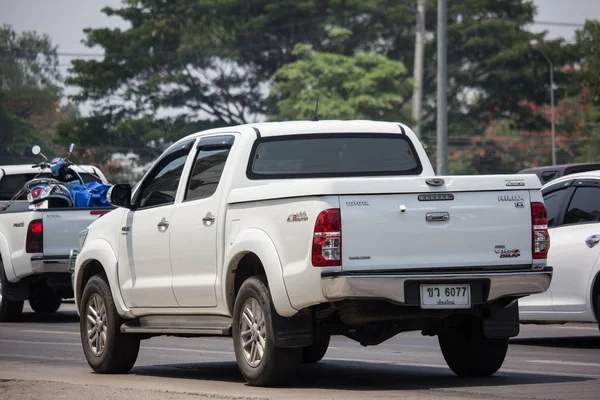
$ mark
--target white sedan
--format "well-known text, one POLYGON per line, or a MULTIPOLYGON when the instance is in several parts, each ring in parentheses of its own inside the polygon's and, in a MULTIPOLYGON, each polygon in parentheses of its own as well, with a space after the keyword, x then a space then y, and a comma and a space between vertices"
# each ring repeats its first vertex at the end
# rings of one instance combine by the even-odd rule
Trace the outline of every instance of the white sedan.
POLYGON ((588 322, 600 322, 600 170, 564 176, 550 182, 543 186, 542 191, 548 214, 548 227, 550 235, 550 250, 548 256, 548 265, 554 267, 554 273, 549 290, 541 294, 528 296, 519 300, 520 322, 543 323, 588 322))

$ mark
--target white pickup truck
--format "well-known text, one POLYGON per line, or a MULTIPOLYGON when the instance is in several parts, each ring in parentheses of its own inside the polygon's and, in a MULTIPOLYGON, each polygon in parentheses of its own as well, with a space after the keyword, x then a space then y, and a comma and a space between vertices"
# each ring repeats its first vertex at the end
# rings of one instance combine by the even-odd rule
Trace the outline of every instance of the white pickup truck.
MULTIPOLYGON (((43 313, 51 313, 59 309, 63 298, 73 298, 72 277, 72 268, 69 264, 70 250, 79 248, 79 232, 111 209, 80 208, 31 210, 24 194, 10 205, 5 211, 0 211, 0 322, 18 320, 22 312, 24 301, 28 299, 33 311, 43 313)), ((28 181, 36 177, 47 177, 51 174, 30 165, 0 166, 0 207, 10 201, 28 181)), ((98 168, 91 166, 73 166, 85 182, 98 181, 106 183, 106 178, 98 168)))
POLYGON ((119 208, 91 224, 82 234, 82 247, 75 261, 75 297, 81 317, 80 333, 86 359, 94 371, 101 373, 124 373, 134 366, 142 339, 160 335, 189 337, 231 336, 239 369, 250 385, 269 385, 284 379, 297 364, 317 362, 325 355, 331 335, 344 335, 364 345, 377 345, 401 332, 418 330, 427 335, 437 335, 446 362, 458 376, 491 375, 503 365, 509 338, 519 334, 518 298, 548 290, 553 270, 545 264, 549 247, 545 207, 536 175, 435 176, 424 150, 410 128, 401 124, 366 121, 309 121, 244 125, 196 133, 178 141, 162 154, 133 191, 129 185, 114 185, 108 199, 119 208))

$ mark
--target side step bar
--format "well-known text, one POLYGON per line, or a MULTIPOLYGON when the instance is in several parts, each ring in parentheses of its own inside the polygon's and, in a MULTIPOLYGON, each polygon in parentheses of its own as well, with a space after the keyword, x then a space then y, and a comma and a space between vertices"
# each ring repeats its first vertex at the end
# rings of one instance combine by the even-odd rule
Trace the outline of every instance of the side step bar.
POLYGON ((158 335, 187 335, 210 336, 231 336, 232 318, 228 317, 207 315, 153 315, 144 317, 124 323, 121 327, 121 333, 132 333, 158 335))

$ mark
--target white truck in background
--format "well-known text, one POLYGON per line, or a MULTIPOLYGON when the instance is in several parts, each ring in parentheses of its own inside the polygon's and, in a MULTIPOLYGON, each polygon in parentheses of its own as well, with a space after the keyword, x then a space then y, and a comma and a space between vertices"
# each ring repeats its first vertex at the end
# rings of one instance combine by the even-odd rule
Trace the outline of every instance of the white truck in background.
POLYGON ((160 335, 189 337, 232 336, 238 366, 245 379, 253 385, 271 385, 289 376, 296 364, 317 362, 325 355, 331 335, 344 335, 366 346, 379 344, 399 333, 414 330, 437 336, 448 366, 459 376, 491 376, 503 365, 509 338, 519 334, 518 298, 548 290, 553 269, 545 264, 549 247, 546 212, 536 175, 436 176, 423 148, 407 125, 367 121, 309 121, 255 124, 204 131, 179 140, 161 155, 133 191, 129 185, 113 185, 108 195, 112 204, 119 207, 82 231, 80 253, 76 256, 74 283, 84 355, 94 371, 101 373, 126 373, 136 362, 141 340, 160 335))
MULTIPOLYGON (((31 210, 24 194, 4 211, 0 211, 0 322, 14 321, 19 319, 23 309, 24 301, 28 300, 32 309, 40 313, 52 313, 59 309, 63 299, 73 298, 72 279, 72 268, 69 264, 70 250, 79 248, 79 232, 87 227, 90 223, 111 210, 106 208, 58 208, 31 210)), ((48 177, 50 173, 28 164, 0 166, 0 206, 10 201, 28 181, 36 177, 48 177)), ((86 182, 96 181, 107 183, 105 176, 96 166, 72 166, 86 182)))

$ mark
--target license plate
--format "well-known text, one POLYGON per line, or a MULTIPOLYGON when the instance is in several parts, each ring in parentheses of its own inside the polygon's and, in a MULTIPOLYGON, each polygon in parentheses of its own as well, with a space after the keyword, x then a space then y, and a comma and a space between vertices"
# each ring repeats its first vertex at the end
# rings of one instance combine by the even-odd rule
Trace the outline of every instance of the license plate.
POLYGON ((465 284, 447 285, 423 284, 421 287, 421 308, 426 309, 441 309, 464 308, 471 308, 470 285, 465 284))

